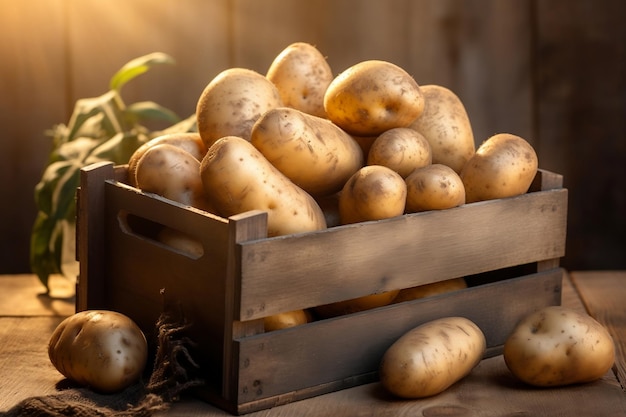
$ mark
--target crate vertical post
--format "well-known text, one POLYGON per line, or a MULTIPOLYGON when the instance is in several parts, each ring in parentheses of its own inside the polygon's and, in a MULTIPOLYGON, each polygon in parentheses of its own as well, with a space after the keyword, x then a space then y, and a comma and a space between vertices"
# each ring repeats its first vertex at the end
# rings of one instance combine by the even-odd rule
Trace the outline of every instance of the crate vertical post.
POLYGON ((267 238, 267 212, 255 210, 229 217, 229 257, 227 261, 227 280, 225 290, 226 307, 225 311, 224 362, 222 389, 222 396, 227 399, 234 399, 237 395, 239 372, 239 358, 235 346, 234 340, 243 337, 261 333, 264 331, 264 319, 258 319, 245 322, 239 320, 240 298, 240 280, 237 278, 241 276, 240 265, 240 258, 241 254, 238 243, 251 240, 267 238))

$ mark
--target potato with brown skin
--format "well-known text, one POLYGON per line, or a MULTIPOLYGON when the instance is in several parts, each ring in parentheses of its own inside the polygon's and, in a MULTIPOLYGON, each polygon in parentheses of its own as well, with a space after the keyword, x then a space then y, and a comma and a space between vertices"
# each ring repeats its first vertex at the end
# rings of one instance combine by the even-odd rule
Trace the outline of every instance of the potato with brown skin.
POLYGON ((200 166, 200 174, 204 188, 211 201, 221 215, 226 217, 253 210, 261 210, 268 212, 268 236, 275 236, 326 229, 325 217, 320 207, 311 195, 296 185, 269 162, 249 141, 239 137, 229 136, 220 139, 210 148, 200 166))
POLYGON ((177 251, 181 252, 192 258, 196 259, 202 257, 204 253, 204 249, 202 243, 196 239, 181 231, 169 227, 165 227, 158 233, 157 237, 158 241, 177 251))
POLYGON ((404 178, 416 169, 432 164, 432 154, 429 142, 420 133, 413 129, 407 128, 394 128, 384 132, 376 138, 369 148, 367 160, 367 165, 383 165, 397 172, 404 178))
POLYGON ((171 133, 158 136, 150 140, 139 147, 135 151, 130 157, 127 170, 128 174, 128 181, 130 185, 137 186, 136 179, 136 167, 139 160, 148 149, 159 144, 167 144, 179 147, 189 153, 200 162, 206 152, 206 148, 199 134, 195 132, 171 133))
POLYGON ((362 168, 349 178, 339 196, 339 211, 342 225, 372 220, 379 220, 399 216, 404 214, 407 193, 405 181, 398 173, 386 167, 379 165, 370 165, 362 168))
POLYGON ((200 176, 200 162, 189 153, 179 147, 167 144, 158 144, 147 148, 137 163, 135 176, 137 188, 143 191, 153 193, 180 203, 214 213, 217 212, 210 202, 204 190, 200 176))
POLYGON ((612 368, 615 358, 615 348, 613 340, 607 329, 590 316, 561 306, 553 306, 543 308, 523 318, 505 342, 503 355, 508 369, 519 379, 532 386, 545 387, 562 386, 593 381, 602 377, 612 368))
POLYGON ((325 118, 326 114, 323 104, 324 95, 328 86, 334 77, 332 70, 322 53, 313 45, 303 42, 296 42, 288 46, 274 59, 267 72, 266 77, 277 87, 284 105, 312 115, 325 118))
POLYGON ((405 180, 407 187, 406 213, 410 213, 434 210, 441 210, 459 206, 465 204, 465 190, 464 185, 460 177, 452 168, 442 164, 432 164, 414 170, 405 180))
POLYGON ((422 285, 408 288, 400 290, 393 302, 398 303, 406 301, 414 300, 442 294, 467 288, 467 284, 464 278, 460 277, 422 285))
POLYGON ((486 349, 486 340, 481 330, 474 322, 462 317, 448 317, 428 322, 407 332, 389 347, 382 358, 379 370, 380 381, 386 390, 398 397, 412 399, 432 396, 442 392, 469 374, 482 358, 486 349))
POLYGON ((239 136, 249 141, 252 126, 261 115, 272 108, 283 106, 279 92, 275 85, 264 76, 255 71, 243 68, 230 68, 223 71, 210 81, 199 97, 196 108, 196 117, 198 131, 207 149, 218 139, 225 136, 239 136))
POLYGON ((350 176, 364 165, 364 159, 361 149, 351 136, 328 120, 286 107, 280 107, 266 112, 255 123, 251 132, 251 143, 280 171, 301 188, 316 197, 336 193, 341 189, 350 176))
POLYGON ((475 141, 469 117, 461 100, 454 92, 442 86, 436 85, 424 85, 420 87, 425 102, 424 111, 413 121, 409 127, 418 131, 427 139, 431 146, 432 154, 432 163, 446 165, 460 173, 464 165, 475 152, 475 141))
POLYGON ((280 313, 270 316, 264 318, 264 328, 265 332, 279 330, 293 327, 305 324, 312 321, 311 314, 306 310, 301 309, 280 313))
POLYGON ((147 362, 148 350, 145 336, 136 324, 128 317, 118 312, 103 310, 86 310, 65 318, 54 331, 49 341, 48 352, 50 360, 57 370, 68 379, 102 393, 112 393, 120 391, 139 380, 147 362))
POLYGON ((399 290, 392 290, 376 294, 368 295, 352 299, 323 305, 315 307, 312 309, 316 316, 322 319, 330 318, 348 314, 351 314, 388 305, 393 301, 398 294, 399 290))
POLYGON ((467 203, 486 200, 503 198, 516 196, 527 192, 537 172, 538 166, 538 159, 534 148, 524 139, 515 135, 502 133, 492 136, 482 143, 460 173, 465 189, 467 203))
POLYGON ((362 136, 372 136, 379 135, 387 130, 398 127, 407 127, 421 114, 424 108, 424 99, 418 84, 404 69, 390 62, 378 60, 370 60, 357 63, 336 76, 327 88, 324 98, 324 106, 328 118, 350 134, 362 136))

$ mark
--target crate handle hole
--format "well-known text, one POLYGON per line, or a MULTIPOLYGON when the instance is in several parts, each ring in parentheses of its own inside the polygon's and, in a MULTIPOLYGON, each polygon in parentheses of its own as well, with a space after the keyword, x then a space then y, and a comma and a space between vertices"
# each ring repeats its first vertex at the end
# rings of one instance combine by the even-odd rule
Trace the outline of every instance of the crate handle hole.
POLYGON ((122 210, 118 214, 118 223, 121 230, 125 233, 158 246, 183 255, 193 259, 200 259, 204 254, 204 248, 201 242, 197 239, 189 234, 179 230, 122 210))

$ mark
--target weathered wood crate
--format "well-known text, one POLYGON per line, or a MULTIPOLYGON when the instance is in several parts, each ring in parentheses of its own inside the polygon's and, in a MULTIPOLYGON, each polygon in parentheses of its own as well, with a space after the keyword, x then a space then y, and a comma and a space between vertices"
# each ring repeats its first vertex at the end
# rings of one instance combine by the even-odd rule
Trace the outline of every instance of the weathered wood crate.
POLYGON ((337 227, 318 232, 267 238, 265 212, 250 212, 224 219, 126 186, 126 167, 107 164, 96 164, 83 169, 78 197, 78 254, 80 273, 77 288, 77 310, 103 308, 121 311, 134 319, 150 337, 159 314, 166 308, 180 309, 192 324, 187 333, 198 344, 195 353, 209 386, 199 393, 204 399, 238 415, 376 380, 378 364, 385 350, 406 331, 427 321, 446 316, 461 315, 475 321, 485 333, 488 346, 487 356, 499 354, 506 337, 521 317, 543 306, 560 304, 562 271, 558 264, 565 251, 567 196, 560 175, 540 170, 528 193, 517 197, 469 204, 453 209, 405 215, 398 218, 337 227), (462 276, 467 278, 468 289, 311 323, 289 329, 263 333, 263 317, 280 312, 311 307, 395 289, 405 288, 462 276), (201 256, 190 256, 155 240, 155 231, 164 226, 177 229, 200 241, 204 250, 201 256))

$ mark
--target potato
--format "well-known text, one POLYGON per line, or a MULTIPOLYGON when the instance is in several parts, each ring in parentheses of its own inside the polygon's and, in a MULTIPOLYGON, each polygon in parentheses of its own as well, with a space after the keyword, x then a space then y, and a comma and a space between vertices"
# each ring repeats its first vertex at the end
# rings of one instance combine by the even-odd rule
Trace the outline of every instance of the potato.
POLYGON ((255 71, 243 68, 230 68, 223 71, 210 81, 199 97, 196 108, 197 129, 207 149, 218 139, 225 136, 238 136, 250 140, 250 132, 254 123, 265 111, 283 105, 279 92, 274 84, 264 76, 255 71))
POLYGON ((603 326, 591 317, 561 306, 544 307, 522 319, 505 342, 503 353, 506 365, 513 374, 523 382, 539 387, 560 386, 593 381, 602 377, 613 365, 615 358, 615 347, 611 336, 603 326))
POLYGON ((407 187, 406 213, 411 213, 432 210, 441 210, 459 206, 465 204, 465 190, 464 185, 460 177, 451 167, 441 164, 433 164, 414 170, 405 180, 407 187))
POLYGON ((405 179, 413 170, 432 164, 432 154, 429 142, 418 132, 409 128, 394 128, 384 132, 376 138, 369 150, 367 160, 367 165, 383 165, 397 172, 405 179))
POLYGON ((342 224, 347 224, 389 218, 404 214, 407 193, 405 181, 399 174, 389 168, 379 165, 370 165, 362 168, 349 178, 339 196, 339 211, 342 224))
POLYGON ((195 132, 186 132, 184 133, 171 133, 158 136, 150 140, 135 150, 131 156, 128 163, 128 180, 130 185, 137 186, 136 181, 136 167, 139 160, 150 147, 160 144, 167 144, 179 147, 189 153, 200 162, 206 152, 206 148, 199 134, 195 132))
POLYGON ((418 131, 427 139, 431 146, 432 152, 432 163, 448 165, 459 174, 467 161, 475 152, 475 142, 470 120, 463 104, 457 95, 445 87, 437 85, 423 85, 420 87, 425 103, 425 108, 421 115, 413 121, 409 127, 418 131))
POLYGON ((385 389, 398 397, 410 399, 432 396, 442 392, 469 374, 474 367, 480 362, 486 349, 486 340, 480 328, 465 317, 448 317, 428 322, 407 332, 389 347, 382 358, 379 370, 380 381, 385 389))
POLYGON ((467 284, 464 278, 460 277, 461 278, 455 278, 408 288, 400 290, 393 302, 396 303, 418 299, 432 296, 467 288, 467 284))
POLYGON ((157 237, 158 241, 178 251, 183 253, 192 258, 197 259, 203 256, 204 250, 202 243, 196 239, 181 231, 168 227, 166 227, 159 231, 157 237))
POLYGON ((200 162, 189 153, 179 147, 167 144, 158 144, 147 148, 136 164, 136 186, 143 191, 153 193, 177 202, 200 209, 215 213, 215 209, 206 196, 199 173, 200 162))
POLYGON ((537 172, 538 166, 538 159, 534 148, 523 138, 511 134, 501 133, 491 137, 481 144, 475 153, 460 173, 465 189, 467 203, 486 200, 510 197, 526 193, 530 186, 537 172))
POLYGON ((288 328, 305 324, 311 321, 311 317, 309 312, 302 309, 279 313, 264 318, 264 329, 266 332, 288 328))
POLYGON ((315 307, 312 309, 316 316, 323 319, 354 313, 388 305, 394 300, 398 293, 398 290, 392 290, 376 294, 368 295, 348 300, 328 304, 315 307))
POLYGON ((68 379, 102 393, 111 393, 120 391, 139 380, 147 362, 148 351, 146 338, 137 325, 128 317, 118 312, 103 310, 88 310, 79 312, 63 320, 54 331, 49 341, 48 352, 50 360, 56 369, 68 379))
POLYGON ((258 119, 251 131, 251 142, 267 159, 273 165, 297 185, 314 196, 323 196, 338 192, 349 178, 364 165, 364 158, 360 147, 351 136, 329 121, 291 108, 282 107, 268 111, 258 119))
POLYGON ((424 108, 424 98, 416 81, 402 68, 392 63, 379 60, 369 60, 357 63, 336 76, 327 88, 324 98, 324 107, 328 118, 343 129, 352 134, 362 136, 368 136, 379 135, 387 130, 398 127, 407 127, 421 114, 424 108))
POLYGON ((252 210, 262 210, 268 212, 268 235, 273 236, 319 230, 326 228, 325 218, 321 209, 312 196, 296 185, 276 168, 247 140, 232 135, 220 139, 210 148, 200 166, 200 173, 204 189, 219 213, 226 217, 252 210))
POLYGON ((288 45, 274 60, 267 71, 266 77, 277 87, 284 105, 318 117, 327 117, 323 105, 324 95, 328 86, 334 77, 332 70, 322 53, 313 45, 301 41, 288 45))

